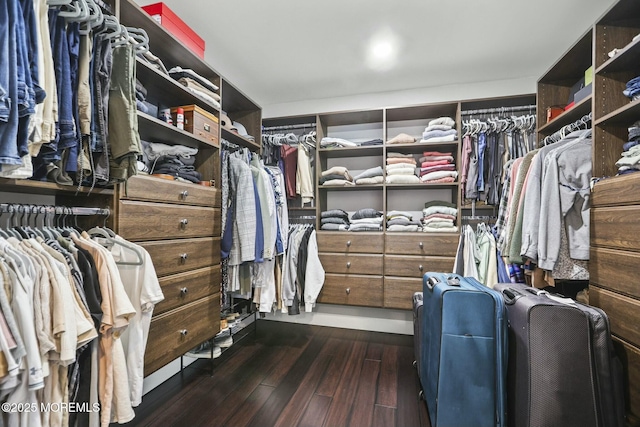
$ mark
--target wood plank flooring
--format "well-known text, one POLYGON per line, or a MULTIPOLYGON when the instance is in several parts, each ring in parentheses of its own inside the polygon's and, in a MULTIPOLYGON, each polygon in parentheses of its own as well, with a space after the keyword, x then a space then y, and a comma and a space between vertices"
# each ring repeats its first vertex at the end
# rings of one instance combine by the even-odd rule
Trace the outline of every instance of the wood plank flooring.
POLYGON ((425 403, 418 398, 419 382, 413 363, 413 337, 409 336, 258 320, 253 331, 214 361, 213 376, 208 359, 198 361, 144 396, 142 405, 135 409, 137 417, 126 426, 170 426, 291 427, 295 426, 318 427, 360 426, 365 427, 413 427, 430 426, 425 403))

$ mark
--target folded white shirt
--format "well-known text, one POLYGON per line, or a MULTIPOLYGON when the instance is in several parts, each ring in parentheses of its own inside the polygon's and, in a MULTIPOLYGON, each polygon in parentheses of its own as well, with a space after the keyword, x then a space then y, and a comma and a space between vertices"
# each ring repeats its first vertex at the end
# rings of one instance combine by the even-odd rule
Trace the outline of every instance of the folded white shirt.
POLYGON ((431 172, 424 175, 419 178, 423 182, 440 179, 443 178, 448 177, 452 177, 456 179, 458 175, 457 171, 434 171, 436 172, 431 172))
POLYGON ((328 137, 323 137, 320 144, 322 147, 331 145, 336 144, 340 146, 347 147, 355 147, 359 146, 357 143, 340 138, 328 137))
POLYGON ((416 184, 420 183, 420 179, 415 175, 388 175, 386 178, 386 183, 391 184, 416 184))

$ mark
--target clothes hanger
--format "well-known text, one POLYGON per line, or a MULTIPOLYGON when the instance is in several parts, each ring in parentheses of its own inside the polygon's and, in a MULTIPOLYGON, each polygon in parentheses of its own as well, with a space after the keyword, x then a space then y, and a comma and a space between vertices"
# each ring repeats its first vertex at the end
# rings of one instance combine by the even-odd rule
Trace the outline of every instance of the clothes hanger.
POLYGON ((47 5, 53 7, 58 6, 69 5, 74 1, 72 0, 47 0, 47 5))
POLYGON ((97 236, 102 237, 110 243, 119 245, 128 249, 134 252, 137 257, 137 261, 132 262, 116 261, 116 264, 121 265, 132 265, 134 266, 143 265, 144 261, 144 258, 140 250, 125 240, 121 239, 117 239, 113 237, 109 234, 105 228, 95 227, 87 231, 88 234, 93 237, 97 236))
POLYGON ((128 34, 129 41, 131 42, 137 54, 142 54, 149 51, 149 37, 147 33, 144 29, 140 28, 132 27, 126 27, 128 34))
POLYGON ((87 19, 89 15, 89 8, 86 0, 73 0, 73 1, 65 5, 60 11, 58 16, 63 17, 68 22, 81 22, 87 19))

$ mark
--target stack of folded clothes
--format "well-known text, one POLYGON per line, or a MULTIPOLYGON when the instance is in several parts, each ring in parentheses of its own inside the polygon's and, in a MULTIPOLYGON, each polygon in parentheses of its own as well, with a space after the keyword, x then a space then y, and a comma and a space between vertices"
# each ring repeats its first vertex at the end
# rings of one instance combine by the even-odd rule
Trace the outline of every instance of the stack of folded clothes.
POLYGON ((386 142, 386 144, 407 144, 414 143, 416 142, 416 138, 405 133, 400 133, 400 134, 391 139, 386 142))
POLYGON ((640 120, 628 128, 628 142, 623 145, 623 152, 620 159, 616 162, 616 166, 618 166, 618 175, 628 174, 640 171, 640 120))
POLYGON ((334 209, 321 212, 321 230, 332 231, 347 231, 350 225, 348 212, 340 209, 334 209))
POLYGON ((407 154, 392 152, 388 152, 386 162, 387 162, 386 169, 386 183, 391 184, 413 184, 421 182, 416 173, 416 169, 417 163, 412 154, 407 154))
POLYGON ((387 231, 415 232, 421 230, 421 225, 419 221, 413 219, 413 215, 409 212, 400 211, 396 210, 392 210, 387 213, 387 231))
POLYGON ((178 66, 177 66, 169 70, 169 75, 183 85, 190 92, 196 96, 210 103, 220 109, 220 96, 216 93, 220 88, 207 79, 201 76, 191 69, 184 69, 178 66))
POLYGON ((426 202, 423 211, 423 217, 421 220, 423 226, 422 231, 427 232, 457 232, 458 228, 455 226, 455 222, 457 215, 457 209, 456 205, 448 202, 439 201, 426 202))
POLYGON ((454 128, 455 122, 451 117, 441 117, 437 119, 431 120, 422 135, 421 143, 428 143, 451 142, 456 140, 457 136, 457 132, 454 128))
POLYGON ((353 179, 356 185, 366 185, 379 184, 383 183, 383 176, 384 172, 382 167, 378 166, 373 168, 368 169, 355 176, 353 179))
POLYGON ((147 92, 146 88, 142 85, 138 79, 136 79, 136 94, 135 92, 136 98, 136 106, 138 110, 144 113, 148 113, 148 107, 144 104, 145 100, 146 102, 147 92))
POLYGON ((360 141, 352 141, 340 138, 332 137, 323 137, 320 143, 321 148, 350 148, 363 146, 373 146, 382 145, 383 143, 382 139, 375 139, 360 141))
POLYGON ((383 213, 377 210, 370 208, 364 208, 355 212, 351 217, 349 231, 381 231, 382 229, 383 213))
POLYGON ((320 143, 321 148, 330 148, 343 147, 341 148, 350 147, 357 147, 358 145, 357 143, 347 140, 341 138, 327 137, 323 137, 320 143))
POLYGON ((353 181, 354 181, 346 167, 340 166, 334 166, 327 170, 321 172, 321 176, 319 184, 325 186, 338 186, 355 185, 353 181))
POLYGON ((202 176, 194 167, 197 151, 197 149, 180 145, 169 145, 158 143, 142 141, 144 153, 143 158, 146 159, 148 169, 150 174, 168 175, 172 176, 176 179, 186 180, 194 183, 198 183, 202 180, 202 176))
POLYGON ((626 83, 626 88, 622 93, 633 101, 637 100, 640 96, 640 76, 639 76, 632 79, 626 83))
POLYGON ((430 151, 425 151, 420 159, 420 181, 426 183, 448 183, 455 182, 457 175, 456 167, 454 163, 454 159, 452 153, 448 152, 430 151))

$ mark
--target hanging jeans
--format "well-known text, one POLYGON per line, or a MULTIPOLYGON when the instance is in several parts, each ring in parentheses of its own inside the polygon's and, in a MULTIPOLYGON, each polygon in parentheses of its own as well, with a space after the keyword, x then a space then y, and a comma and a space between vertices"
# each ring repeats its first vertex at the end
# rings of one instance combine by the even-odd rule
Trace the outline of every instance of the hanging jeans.
POLYGON ((39 154, 34 160, 34 179, 43 179, 47 173, 47 165, 61 160, 64 149, 77 144, 75 120, 73 114, 71 73, 68 41, 66 31, 66 24, 64 18, 59 17, 57 9, 49 9, 49 23, 51 31, 51 41, 58 98, 58 121, 56 125, 56 138, 50 142, 43 145, 39 154))
POLYGON ((91 63, 91 72, 90 81, 92 85, 93 100, 91 130, 92 128, 91 149, 94 159, 94 178, 95 182, 101 185, 107 184, 110 180, 109 169, 109 155, 107 147, 108 131, 108 115, 109 95, 112 67, 112 49, 109 40, 105 39, 104 35, 96 35, 94 38, 93 55, 93 59, 91 63))
POLYGON ((18 71, 16 22, 11 16, 15 11, 10 12, 11 5, 4 1, 0 5, 0 32, 3 36, 0 39, 0 76, 0 164, 19 165, 21 161, 17 143, 18 123, 18 111, 15 104, 18 100, 18 71))

